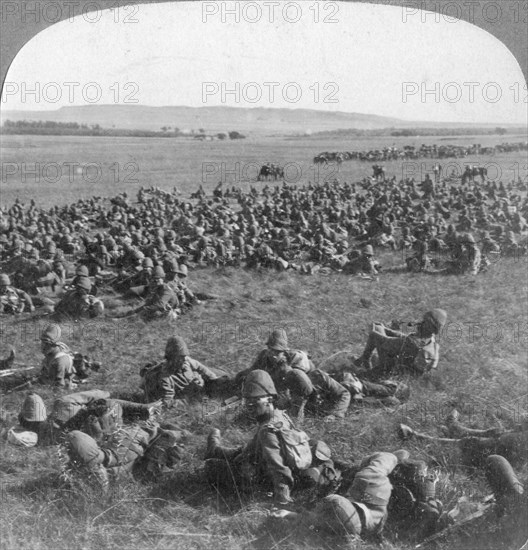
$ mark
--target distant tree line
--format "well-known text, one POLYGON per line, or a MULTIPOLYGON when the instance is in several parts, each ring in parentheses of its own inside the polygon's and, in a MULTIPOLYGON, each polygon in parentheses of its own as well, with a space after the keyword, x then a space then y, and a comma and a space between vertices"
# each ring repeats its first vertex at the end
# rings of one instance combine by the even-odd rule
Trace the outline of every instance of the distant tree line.
POLYGON ((195 130, 187 131, 183 131, 176 127, 164 126, 159 131, 134 129, 102 128, 99 124, 80 124, 76 122, 67 122, 20 120, 15 121, 5 120, 0 129, 0 133, 4 134, 33 135, 56 135, 89 136, 128 137, 162 137, 166 138, 175 137, 197 137, 222 140, 228 139, 243 139, 246 137, 237 131, 231 131, 227 133, 220 133, 207 135, 204 129, 200 128, 197 133, 195 130))

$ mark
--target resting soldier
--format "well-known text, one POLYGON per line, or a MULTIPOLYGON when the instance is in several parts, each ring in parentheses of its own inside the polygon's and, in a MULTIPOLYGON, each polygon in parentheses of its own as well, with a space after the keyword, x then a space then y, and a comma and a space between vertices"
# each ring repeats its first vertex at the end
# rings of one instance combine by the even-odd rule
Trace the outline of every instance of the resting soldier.
POLYGON ((507 431, 495 428, 487 429, 478 429, 465 427, 458 421, 459 415, 455 408, 446 418, 446 430, 448 437, 436 437, 415 431, 405 424, 400 424, 399 433, 403 439, 413 437, 418 439, 458 445, 461 451, 462 459, 465 463, 475 466, 482 465, 486 457, 493 454, 499 454, 513 462, 524 462, 528 453, 528 424, 525 419, 523 423, 515 425, 512 429, 507 431))
POLYGON ((200 302, 197 298, 187 285, 188 270, 187 265, 181 263, 176 271, 177 278, 174 282, 175 286, 175 292, 178 298, 181 308, 189 308, 200 302))
POLYGON ((123 474, 130 472, 137 476, 144 476, 155 477, 168 468, 172 470, 181 456, 181 448, 180 443, 186 434, 172 426, 166 430, 156 423, 147 422, 140 425, 123 428, 119 431, 119 437, 114 437, 99 446, 94 438, 84 432, 76 430, 69 432, 66 436, 65 447, 69 461, 66 467, 71 471, 80 474, 87 474, 95 477, 105 493, 109 486, 110 476, 114 479, 123 474))
POLYGON ((239 387, 250 371, 258 369, 263 370, 269 373, 276 384, 280 384, 282 373, 281 369, 285 365, 302 371, 307 373, 315 368, 305 351, 289 349, 287 334, 284 329, 275 329, 270 335, 266 343, 267 348, 260 352, 249 369, 246 369, 238 373, 235 380, 239 387))
POLYGON ((55 312, 60 316, 67 316, 75 319, 84 318, 93 318, 101 315, 104 311, 104 305, 102 301, 91 294, 93 285, 89 278, 81 276, 76 281, 74 289, 66 293, 55 307, 55 312))
POLYGON ((291 415, 299 421, 303 419, 305 409, 311 413, 329 418, 344 418, 351 401, 351 394, 346 388, 325 372, 318 369, 314 369, 306 373, 298 369, 294 369, 286 364, 282 369, 282 379, 278 389, 282 386, 289 390, 290 402, 288 409, 291 415))
POLYGON ((225 385, 229 385, 228 375, 216 369, 210 369, 191 357, 185 342, 182 337, 176 336, 168 339, 165 350, 165 360, 158 365, 145 367, 140 373, 142 377, 142 388, 144 392, 146 401, 162 400, 164 406, 171 407, 175 404, 175 401, 204 394, 212 395, 222 390, 225 385))
POLYGON ((179 301, 176 295, 164 281, 165 277, 165 272, 160 266, 156 266, 153 271, 152 282, 148 289, 144 304, 134 312, 141 313, 147 319, 152 319, 170 315, 175 319, 178 312, 179 301))
POLYGON ((293 487, 319 482, 325 467, 333 469, 330 450, 324 444, 318 446, 316 441, 311 448, 307 434, 296 429, 289 417, 282 411, 275 409, 274 402, 277 397, 277 391, 269 374, 261 370, 253 370, 246 378, 243 390, 247 413, 258 422, 257 431, 251 440, 243 447, 229 448, 221 446, 220 430, 213 429, 208 438, 205 466, 205 473, 209 482, 220 490, 247 490, 259 485, 264 488, 272 488, 275 502, 279 504, 287 504, 293 502, 290 494, 293 487), (320 447, 324 447, 326 452, 320 453, 320 447))
POLYGON ((409 398, 410 392, 410 387, 402 382, 390 380, 384 380, 375 382, 365 379, 361 379, 349 372, 341 372, 330 375, 349 391, 352 397, 352 403, 357 404, 396 406, 404 402, 409 398))
POLYGON ((113 434, 125 421, 148 420, 158 409, 160 403, 153 403, 146 405, 114 399, 110 399, 110 393, 103 390, 91 390, 62 396, 54 401, 52 412, 48 416, 46 407, 41 397, 37 393, 29 392, 25 399, 18 417, 20 425, 25 429, 38 434, 38 445, 51 445, 57 443, 63 433, 74 430, 83 431, 98 441, 102 441, 113 434))
POLYGON ((9 276, 5 274, 0 274, 0 313, 7 314, 16 314, 24 312, 32 313, 35 309, 31 298, 27 293, 22 290, 12 287, 9 276))
POLYGON ((365 246, 360 256, 350 261, 351 262, 344 267, 345 271, 355 274, 360 273, 374 277, 376 277, 381 269, 379 263, 374 258, 374 250, 371 244, 365 246))
POLYGON ((410 459, 408 451, 400 450, 393 453, 385 452, 377 452, 367 457, 357 466, 352 466, 343 473, 343 481, 338 493, 324 497, 311 512, 293 513, 281 513, 277 517, 294 519, 302 530, 308 528, 324 536, 352 543, 356 537, 371 537, 380 535, 390 514, 397 518, 410 520, 421 532, 421 536, 427 536, 441 525, 439 521, 442 511, 442 503, 436 499, 435 478, 430 475, 424 462, 410 459))
POLYGON ((61 388, 65 388, 73 383, 73 379, 75 372, 73 362, 73 357, 68 346, 61 341, 61 329, 59 325, 55 324, 50 324, 44 330, 41 335, 41 350, 44 356, 42 363, 42 368, 38 379, 40 383, 61 388))
POLYGON ((447 315, 443 309, 434 309, 425 313, 422 320, 417 326, 416 332, 408 334, 388 328, 381 323, 374 323, 362 355, 356 361, 356 366, 370 368, 370 357, 375 349, 378 355, 378 366, 371 372, 377 377, 384 377, 393 371, 399 369, 419 375, 436 368, 439 360, 439 346, 436 342, 436 338, 446 323, 447 315))

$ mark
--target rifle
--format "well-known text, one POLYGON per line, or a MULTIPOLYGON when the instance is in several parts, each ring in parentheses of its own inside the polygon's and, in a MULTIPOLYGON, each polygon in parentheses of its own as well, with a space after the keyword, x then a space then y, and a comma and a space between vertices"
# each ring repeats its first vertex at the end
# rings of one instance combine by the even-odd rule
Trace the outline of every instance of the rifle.
POLYGON ((19 373, 20 372, 34 369, 35 367, 22 367, 24 368, 10 369, 0 371, 0 378, 19 373))
MULTIPOLYGON (((243 401, 239 396, 233 396, 226 399, 221 402, 220 407, 210 411, 203 414, 203 418, 207 418, 215 415, 219 413, 224 413, 231 410, 235 410, 243 401)), ((206 397, 202 402, 205 407, 207 406, 208 399, 206 397)))
MULTIPOLYGON (((8 378, 9 376, 14 375, 27 371, 33 370, 38 367, 22 367, 24 368, 10 369, 0 372, 0 388, 4 388, 4 378, 8 378)), ((6 391, 6 395, 11 393, 22 389, 29 385, 38 378, 39 374, 32 374, 21 383, 16 386, 11 388, 6 391)))

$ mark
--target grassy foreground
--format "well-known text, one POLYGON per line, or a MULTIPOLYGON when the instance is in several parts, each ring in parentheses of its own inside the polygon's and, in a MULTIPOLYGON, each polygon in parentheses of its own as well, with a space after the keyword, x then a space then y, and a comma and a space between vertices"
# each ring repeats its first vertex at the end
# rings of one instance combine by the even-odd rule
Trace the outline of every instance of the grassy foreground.
MULTIPOLYGON (((325 423, 308 417, 303 427, 309 434, 325 440, 337 454, 353 462, 376 450, 395 450, 403 446, 439 470, 438 496, 450 510, 462 496, 475 503, 489 493, 481 472, 460 466, 457 448, 413 441, 402 443, 395 432, 400 421, 435 435, 439 422, 453 404, 460 408, 462 422, 474 426, 508 426, 528 409, 527 358, 528 328, 526 260, 503 260, 478 277, 385 273, 378 284, 338 274, 308 277, 290 273, 203 269, 193 272, 191 288, 218 294, 221 298, 203 304, 171 325, 161 322, 146 324, 135 318, 63 325, 64 339, 73 349, 83 351, 103 362, 104 369, 90 378, 84 389, 106 388, 112 391, 134 390, 139 382, 138 369, 149 360, 161 360, 166 339, 175 332, 186 338, 193 356, 207 365, 235 372, 245 367, 263 346, 269 331, 282 326, 288 331, 292 347, 309 350, 315 363, 344 348, 360 353, 371 321, 418 320, 422 312, 434 306, 448 310, 449 322, 441 337, 441 360, 437 374, 412 382, 411 400, 399 409, 356 408, 342 421, 325 423)), ((234 424, 232 415, 206 415, 215 409, 215 403, 196 403, 186 412, 171 413, 167 418, 192 431, 179 469, 152 486, 124 481, 108 497, 102 497, 85 485, 68 486, 60 481, 60 461, 56 448, 21 449, 2 443, 0 448, 2 548, 9 549, 147 549, 336 548, 335 542, 322 540, 315 532, 306 538, 272 523, 265 517, 270 504, 262 494, 243 499, 224 499, 201 481, 201 469, 206 436, 212 424, 221 428, 228 444, 246 441, 253 428, 234 424)), ((513 549, 522 546, 520 525, 500 529, 496 524, 480 522, 435 545, 437 549, 513 549)), ((9 345, 16 346, 20 363, 34 364, 40 360, 38 333, 46 320, 1 320, 0 352, 4 355, 9 345)), ((382 549, 405 550, 415 545, 389 528, 382 549)), ((1 396, 2 413, 8 416, 18 412, 24 393, 1 396)), ((380 548, 372 542, 358 542, 357 548, 380 548)), ((53 391, 42 390, 46 402, 52 403, 53 391)), ((522 481, 528 480, 526 464, 519 472, 522 481)), ((384 258, 382 264, 397 262, 397 258, 384 258)))

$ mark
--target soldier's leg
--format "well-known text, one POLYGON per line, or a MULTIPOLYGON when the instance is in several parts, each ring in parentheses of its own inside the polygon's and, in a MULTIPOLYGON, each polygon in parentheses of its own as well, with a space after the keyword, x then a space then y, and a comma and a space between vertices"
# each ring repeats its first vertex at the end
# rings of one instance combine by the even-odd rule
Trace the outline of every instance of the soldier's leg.
POLYGON ((498 439, 497 444, 497 453, 512 461, 524 461, 528 453, 528 433, 527 429, 522 431, 514 432, 502 434, 498 439))
POLYGON ((288 374, 286 378, 286 384, 290 394, 289 413, 292 417, 299 421, 302 421, 304 417, 304 410, 309 398, 314 391, 314 387, 309 377, 302 371, 298 369, 292 369, 288 374))
POLYGON ((322 499, 317 505, 314 511, 303 515, 301 522, 305 526, 327 535, 339 537, 356 536, 361 534, 363 527, 359 510, 350 500, 343 496, 337 495, 331 495, 322 499))
POLYGON ((367 381, 362 381, 363 387, 363 392, 366 397, 370 397, 385 398, 394 395, 394 388, 380 384, 375 383, 367 381))
POLYGON ((363 510, 363 526, 366 531, 372 533, 380 531, 385 521, 387 513, 387 508, 392 489, 388 476, 394 469, 398 463, 398 457, 392 453, 378 452, 366 458, 361 464, 346 495, 363 510))
POLYGON ((368 362, 374 350, 376 350, 380 360, 380 364, 384 364, 397 356, 401 350, 405 339, 405 335, 387 336, 384 325, 378 324, 374 324, 372 329, 368 337, 366 345, 362 354, 359 359, 360 362, 364 364, 368 362))
POLYGON ((104 491, 108 490, 108 475, 105 466, 107 459, 106 454, 100 449, 95 440, 88 435, 79 431, 75 430, 66 435, 66 443, 70 460, 70 464, 79 471, 85 470, 89 474, 93 475, 98 481, 104 491))
MULTIPOLYGON (((519 508, 524 492, 524 487, 517 477, 511 465, 503 456, 497 455, 492 455, 487 458, 486 465, 486 475, 488 482, 494 493, 498 503, 502 511, 508 511, 519 508)), ((526 502, 526 495, 524 499, 526 502)))
POLYGON ((67 434, 66 439, 70 459, 76 464, 80 466, 86 466, 89 468, 95 467, 101 465, 105 462, 105 454, 100 448, 95 440, 91 437, 83 432, 75 430, 67 434))

